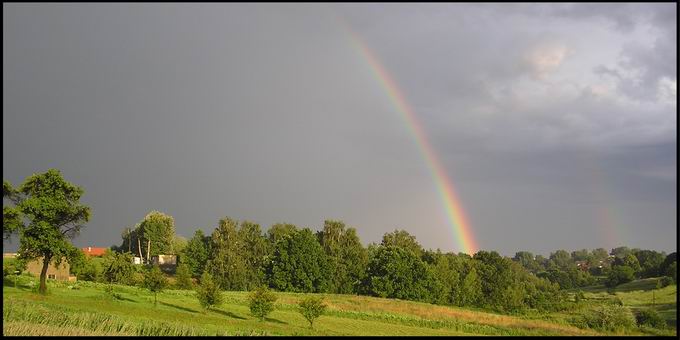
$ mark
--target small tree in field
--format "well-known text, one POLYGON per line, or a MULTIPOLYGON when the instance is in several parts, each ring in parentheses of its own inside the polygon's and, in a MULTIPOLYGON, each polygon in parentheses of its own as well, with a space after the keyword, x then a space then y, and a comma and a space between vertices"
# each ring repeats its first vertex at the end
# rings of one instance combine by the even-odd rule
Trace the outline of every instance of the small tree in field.
POLYGON ((144 277, 143 286, 149 290, 154 293, 154 307, 157 303, 157 293, 162 291, 167 285, 167 280, 157 264, 151 268, 153 269, 146 272, 144 277))
POLYGON ((254 291, 249 294, 249 298, 250 310, 252 315, 258 317, 262 322, 267 315, 274 310, 274 303, 277 298, 271 291, 264 286, 261 286, 254 291))
POLYGON ((310 328, 313 328, 313 323, 315 319, 322 315, 325 310, 327 306, 323 302, 323 298, 310 297, 303 300, 299 303, 299 310, 302 315, 308 320, 310 324, 310 328))
POLYGON ((192 289, 193 285, 191 278, 191 271, 188 265, 184 263, 180 263, 176 270, 176 280, 175 284, 177 288, 182 289, 192 289))
POLYGON ((222 297, 221 292, 219 286, 215 282, 210 274, 206 270, 201 277, 200 284, 196 289, 197 295, 199 302, 204 309, 207 310, 214 306, 218 305, 222 303, 222 297))

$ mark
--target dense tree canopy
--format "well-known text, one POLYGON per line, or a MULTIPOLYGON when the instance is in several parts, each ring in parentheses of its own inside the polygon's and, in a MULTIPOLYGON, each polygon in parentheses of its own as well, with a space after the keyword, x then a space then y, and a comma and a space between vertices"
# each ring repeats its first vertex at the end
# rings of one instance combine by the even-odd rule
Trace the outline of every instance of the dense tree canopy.
POLYGON ((271 286, 277 290, 297 292, 327 292, 330 285, 331 272, 326 256, 320 244, 310 229, 306 228, 284 236, 275 243, 273 252, 267 270, 267 274, 271 286))
POLYGON ((84 193, 83 189, 64 180, 59 170, 51 169, 44 173, 34 174, 24 181, 18 190, 14 190, 7 181, 3 181, 3 196, 9 198, 15 202, 15 206, 8 210, 3 206, 3 219, 7 214, 8 220, 3 222, 3 233, 7 235, 18 231, 20 239, 19 253, 21 258, 26 260, 42 258, 43 266, 41 271, 39 291, 45 294, 47 290, 46 281, 47 268, 50 262, 60 263, 63 259, 72 255, 75 250, 69 240, 77 235, 90 217, 90 208, 80 203, 80 199, 84 193), (28 223, 23 223, 24 218, 28 223))

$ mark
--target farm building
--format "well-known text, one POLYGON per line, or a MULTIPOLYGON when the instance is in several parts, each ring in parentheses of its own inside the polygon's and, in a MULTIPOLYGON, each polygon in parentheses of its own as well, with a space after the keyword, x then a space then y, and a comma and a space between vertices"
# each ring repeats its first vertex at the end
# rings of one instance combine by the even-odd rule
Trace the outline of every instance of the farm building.
POLYGON ((175 269, 177 262, 177 256, 175 255, 160 255, 156 256, 153 256, 151 259, 152 264, 157 265, 164 271, 169 272, 173 272, 175 269))
POLYGON ((104 255, 107 249, 108 248, 90 247, 83 247, 85 248, 81 248, 81 249, 86 256, 93 256, 100 257, 104 255))
MULTIPOLYGON (((53 260, 49 265, 47 271, 47 278, 52 279, 68 281, 75 281, 76 277, 70 275, 70 266, 65 257, 57 268, 53 260)), ((43 263, 43 257, 28 262, 26 266, 26 272, 30 273, 35 276, 39 277, 42 269, 43 263)))

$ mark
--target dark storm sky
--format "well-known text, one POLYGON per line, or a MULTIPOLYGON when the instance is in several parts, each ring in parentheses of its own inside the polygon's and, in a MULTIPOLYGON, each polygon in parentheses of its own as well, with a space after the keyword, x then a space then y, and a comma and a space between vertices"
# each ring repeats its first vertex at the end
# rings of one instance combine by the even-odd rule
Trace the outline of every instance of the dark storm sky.
MULTIPOLYGON (((223 216, 260 223, 264 230, 277 221, 320 230, 324 219, 339 219, 356 228, 364 243, 378 242, 383 234, 396 228, 407 229, 427 248, 460 251, 424 159, 396 107, 341 23, 345 23, 364 40, 405 94, 456 189, 480 247, 511 255, 520 249, 546 254, 551 250, 627 246, 670 251, 677 249, 676 168, 677 136, 677 21, 675 4, 175 4, 3 4, 3 177, 17 186, 32 173, 59 168, 66 179, 85 188, 84 202, 93 208, 92 219, 74 243, 78 246, 119 244, 122 228, 136 224, 152 209, 174 216, 178 234, 188 238, 198 227, 209 232, 223 216)), ((4 248, 17 248, 15 240, 4 248)))

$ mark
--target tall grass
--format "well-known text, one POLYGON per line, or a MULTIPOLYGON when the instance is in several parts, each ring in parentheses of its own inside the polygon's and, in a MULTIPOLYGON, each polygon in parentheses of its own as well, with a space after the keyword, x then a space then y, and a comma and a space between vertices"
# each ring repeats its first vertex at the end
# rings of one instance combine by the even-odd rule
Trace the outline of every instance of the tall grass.
POLYGON ((18 321, 41 325, 56 326, 61 329, 82 330, 87 330, 102 334, 119 335, 162 336, 197 336, 220 335, 230 335, 222 332, 210 332, 176 323, 161 322, 148 320, 132 321, 117 316, 94 312, 80 312, 71 310, 67 308, 49 308, 37 303, 22 301, 9 300, 3 303, 3 322, 9 322, 18 321))

